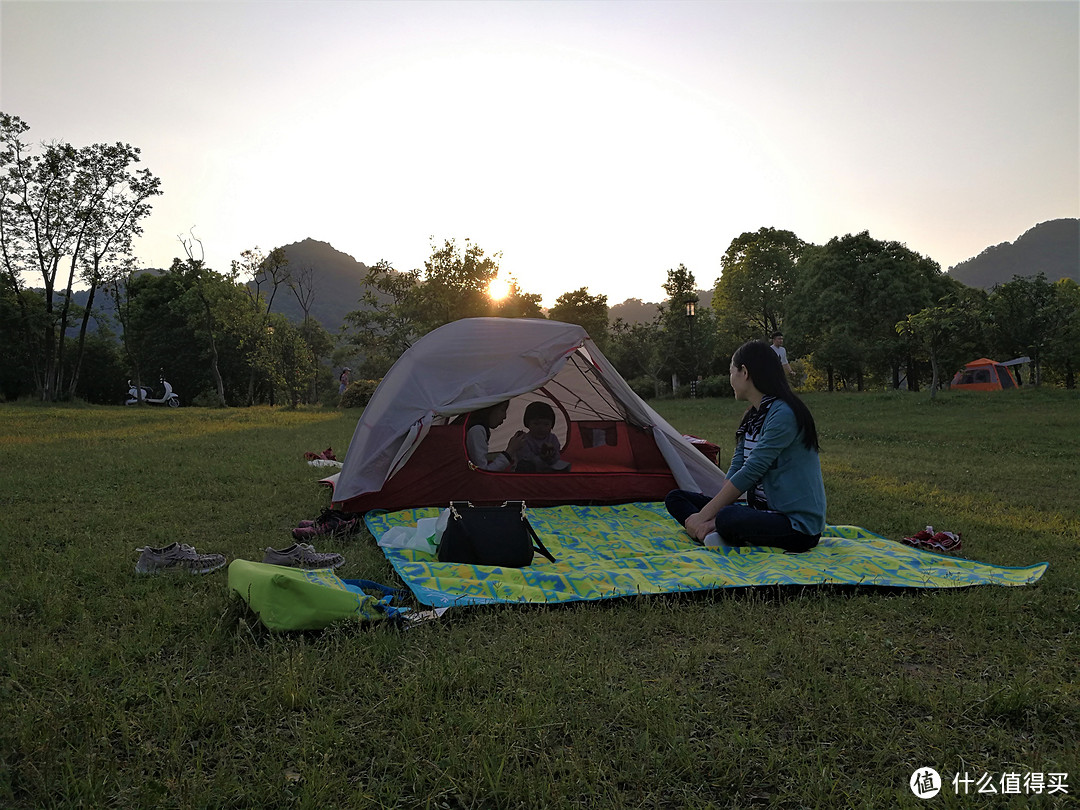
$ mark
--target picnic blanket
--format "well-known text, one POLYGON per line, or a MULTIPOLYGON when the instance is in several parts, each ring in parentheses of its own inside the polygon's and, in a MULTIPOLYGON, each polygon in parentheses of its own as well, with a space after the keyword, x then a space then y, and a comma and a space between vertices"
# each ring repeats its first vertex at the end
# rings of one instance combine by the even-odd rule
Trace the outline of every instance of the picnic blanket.
MULTIPOLYGON (((409 549, 382 549, 395 570, 423 605, 440 606, 499 603, 553 603, 772 584, 810 585, 839 584, 918 588, 952 588, 990 584, 1016 586, 1036 582, 1047 569, 1047 562, 1013 569, 914 549, 856 526, 828 526, 816 548, 803 554, 788 554, 778 549, 759 547, 709 549, 692 543, 660 503, 638 503, 612 506, 564 506, 528 509, 529 520, 557 560, 554 564, 537 554, 532 566, 520 570, 439 562, 431 553, 409 549)), ((414 526, 419 519, 435 517, 439 509, 424 508, 391 512, 369 512, 364 521, 376 539, 395 526, 414 526)))

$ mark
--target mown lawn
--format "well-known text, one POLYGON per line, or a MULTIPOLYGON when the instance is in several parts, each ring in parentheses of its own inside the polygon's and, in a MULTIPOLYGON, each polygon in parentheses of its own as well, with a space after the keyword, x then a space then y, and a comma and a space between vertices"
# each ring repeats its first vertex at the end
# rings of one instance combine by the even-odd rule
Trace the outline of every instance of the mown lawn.
MULTIPOLYGON (((1019 774, 1067 773, 1068 793, 956 796, 950 784, 933 802, 937 807, 1068 806, 1080 795, 1080 701, 1076 671, 1080 655, 1080 398, 1073 392, 1024 390, 999 394, 823 394, 807 396, 821 432, 830 522, 859 524, 893 538, 928 525, 963 532, 965 556, 1004 565, 1051 564, 1036 586, 945 591, 771 587, 562 606, 461 609, 410 631, 344 626, 320 633, 271 635, 227 595, 225 570, 201 577, 135 576, 136 547, 181 541, 234 558, 260 559, 266 545, 285 546, 298 519, 315 516, 329 498, 301 453, 332 445, 343 458, 357 412, 0 406, 0 807, 783 807, 923 807, 907 786, 914 769, 931 765, 946 777, 1019 774)), ((740 403, 706 400, 653 403, 678 429, 716 441, 729 456, 740 403)), ((368 536, 320 545, 346 554, 342 575, 393 582, 393 573, 368 536)))

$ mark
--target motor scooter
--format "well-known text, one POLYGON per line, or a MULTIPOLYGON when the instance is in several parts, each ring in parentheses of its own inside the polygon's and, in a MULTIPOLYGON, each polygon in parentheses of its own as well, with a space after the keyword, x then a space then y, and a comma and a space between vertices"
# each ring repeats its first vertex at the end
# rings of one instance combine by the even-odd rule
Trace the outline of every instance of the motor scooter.
POLYGON ((124 405, 133 405, 142 402, 146 404, 163 405, 170 407, 179 407, 180 402, 177 394, 173 392, 172 386, 161 375, 162 394, 157 397, 151 396, 152 392, 146 387, 137 387, 132 381, 128 379, 128 396, 124 405))

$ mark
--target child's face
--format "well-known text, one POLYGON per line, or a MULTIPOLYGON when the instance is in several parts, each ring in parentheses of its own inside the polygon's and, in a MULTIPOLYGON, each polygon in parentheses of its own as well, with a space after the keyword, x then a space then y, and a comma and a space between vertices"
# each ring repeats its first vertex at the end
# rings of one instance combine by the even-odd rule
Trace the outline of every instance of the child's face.
POLYGON ((545 417, 537 417, 527 421, 525 425, 530 435, 535 438, 541 440, 547 437, 551 432, 553 428, 553 421, 545 417))

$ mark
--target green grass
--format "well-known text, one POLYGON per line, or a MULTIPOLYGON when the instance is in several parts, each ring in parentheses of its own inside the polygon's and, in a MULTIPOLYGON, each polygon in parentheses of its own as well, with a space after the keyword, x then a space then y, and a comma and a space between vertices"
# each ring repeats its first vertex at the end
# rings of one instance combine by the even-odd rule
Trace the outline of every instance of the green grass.
MULTIPOLYGON (((328 501, 302 451, 347 447, 358 414, 320 411, 0 407, 0 807, 846 807, 923 806, 906 787, 913 769, 930 764, 943 773, 1067 772, 1069 796, 1014 796, 1010 806, 1064 807, 1080 793, 1080 700, 1077 683, 1080 612, 1080 400, 1073 392, 1025 390, 997 395, 840 394, 807 396, 821 433, 830 521, 857 524, 894 538, 931 524, 964 533, 964 556, 1005 565, 1050 562, 1037 586, 946 591, 771 587, 550 607, 496 607, 452 610, 443 621, 409 630, 342 626, 320 633, 271 635, 227 595, 225 571, 201 577, 137 577, 135 547, 179 540, 235 558, 260 559, 265 546, 290 543, 289 529, 328 501)), ((708 400, 655 403, 678 429, 716 441, 729 456, 741 404, 708 400)), ((393 581, 393 573, 368 536, 319 546, 346 554, 343 576, 393 581)), ((1005 806, 1002 797, 957 799, 948 786, 936 806, 1005 806)))

